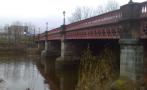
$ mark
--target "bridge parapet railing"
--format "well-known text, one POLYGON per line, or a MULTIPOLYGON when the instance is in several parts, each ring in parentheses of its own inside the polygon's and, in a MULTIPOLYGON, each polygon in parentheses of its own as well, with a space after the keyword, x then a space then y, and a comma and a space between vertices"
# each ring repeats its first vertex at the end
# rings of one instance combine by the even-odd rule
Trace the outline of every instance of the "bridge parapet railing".
POLYGON ((147 17, 147 2, 144 2, 139 5, 141 5, 141 9, 140 14, 141 12, 140 17, 143 17, 141 18, 147 17))
POLYGON ((105 24, 114 23, 118 21, 119 21, 119 20, 122 16, 120 9, 118 10, 116 10, 102 14, 97 16, 93 17, 83 20, 81 20, 81 21, 70 24, 67 26, 66 31, 74 30, 77 29, 84 28, 92 26, 96 26, 105 24))
POLYGON ((140 3, 141 10, 140 8, 140 19, 141 17, 140 24, 141 24, 140 29, 140 38, 143 39, 147 39, 147 20, 146 22, 147 16, 147 1, 146 1, 142 3, 140 3))
POLYGON ((53 29, 49 31, 48 30, 48 35, 58 33, 60 32, 60 28, 57 28, 53 29))
POLYGON ((39 40, 45 40, 46 39, 45 35, 46 37, 45 33, 41 33, 43 34, 39 34, 39 40))
POLYGON ((61 38, 61 37, 60 33, 56 33, 48 35, 48 40, 60 40, 61 38))

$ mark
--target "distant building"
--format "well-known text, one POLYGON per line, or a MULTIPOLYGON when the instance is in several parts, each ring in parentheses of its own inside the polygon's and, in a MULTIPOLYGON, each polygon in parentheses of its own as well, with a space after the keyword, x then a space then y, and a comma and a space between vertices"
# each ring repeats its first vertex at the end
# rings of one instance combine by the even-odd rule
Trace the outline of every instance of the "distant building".
POLYGON ((28 28, 29 30, 28 26, 16 25, 12 25, 10 26, 6 26, 2 28, 0 26, 0 47, 4 47, 2 46, 7 47, 18 47, 16 48, 21 47, 22 47, 28 42, 26 41, 28 36, 26 36, 30 33, 29 32, 28 28))
POLYGON ((8 38, 8 34, 4 32, 0 32, 0 38, 6 38, 7 39, 8 38))
POLYGON ((9 40, 17 42, 18 40, 19 42, 19 39, 23 36, 28 33, 28 26, 14 25, 12 25, 8 27, 8 32, 7 30, 9 40))
POLYGON ((4 28, 0 27, 0 38, 7 38, 8 35, 4 28))
POLYGON ((28 32, 28 26, 22 26, 16 25, 12 25, 8 27, 8 34, 13 35, 23 35, 28 32))

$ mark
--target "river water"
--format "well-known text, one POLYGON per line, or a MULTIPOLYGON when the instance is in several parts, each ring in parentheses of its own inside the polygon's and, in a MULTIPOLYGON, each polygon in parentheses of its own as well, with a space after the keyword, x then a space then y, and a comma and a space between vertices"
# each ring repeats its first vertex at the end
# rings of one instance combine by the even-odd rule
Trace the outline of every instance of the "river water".
POLYGON ((44 83, 45 78, 43 77, 37 68, 36 62, 37 58, 36 55, 34 59, 34 57, 22 56, 18 57, 14 56, 0 56, 0 90, 52 90, 49 88, 49 84, 44 83))
POLYGON ((77 69, 75 70, 70 70, 72 69, 67 70, 57 71, 55 69, 55 57, 54 59, 48 58, 46 61, 46 67, 42 66, 39 62, 40 61, 40 57, 38 56, 24 56, 18 55, 14 56, 10 56, 4 55, 6 56, 0 56, 0 90, 74 90, 77 82, 77 69), (45 72, 46 70, 46 74, 45 72))

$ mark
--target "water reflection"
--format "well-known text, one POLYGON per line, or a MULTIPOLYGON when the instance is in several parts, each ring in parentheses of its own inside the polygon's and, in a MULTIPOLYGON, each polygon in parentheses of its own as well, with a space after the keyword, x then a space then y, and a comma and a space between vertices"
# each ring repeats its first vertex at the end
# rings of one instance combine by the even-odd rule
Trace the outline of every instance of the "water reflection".
POLYGON ((67 70, 65 71, 61 71, 63 72, 59 74, 59 77, 60 81, 59 79, 60 83, 60 90, 75 90, 75 89, 77 82, 77 69, 76 71, 74 70, 69 70, 71 71, 67 70))
POLYGON ((51 90, 47 87, 49 87, 47 83, 46 85, 44 82, 44 79, 40 73, 39 72, 36 66, 37 65, 33 63, 33 59, 35 58, 26 57, 22 56, 24 57, 9 57, 7 56, 3 57, 5 56, 2 57, 1 55, 0 60, 0 90, 27 90, 25 89, 30 88, 30 90, 51 90))
MULTIPOLYGON (((42 65, 38 65, 38 68, 39 70, 46 79, 49 85, 50 85, 50 89, 53 90, 75 90, 76 82, 77 84, 78 74, 78 68, 74 68, 68 67, 67 66, 63 69, 64 68, 60 69, 56 69, 55 66, 55 62, 57 57, 46 57, 48 58, 44 58, 44 60, 41 60, 43 61, 39 63, 42 65)), ((75 67, 77 67, 76 65, 75 67)))
POLYGON ((29 89, 30 90, 74 90, 77 82, 77 69, 73 69, 58 71, 55 68, 55 62, 56 58, 52 58, 48 57, 45 61, 45 63, 44 65, 40 65, 42 64, 36 61, 40 61, 40 57, 37 56, 33 57, 23 56, 18 57, 10 56, 0 56, 0 90, 27 90, 28 87, 29 89))
POLYGON ((44 77, 45 77, 46 80, 44 81, 49 84, 50 88, 50 90, 60 90, 59 87, 58 79, 55 73, 55 60, 56 58, 55 57, 51 58, 49 57, 43 60, 45 62, 43 66, 41 63, 41 60, 38 60, 37 65, 38 69, 42 75, 44 77))

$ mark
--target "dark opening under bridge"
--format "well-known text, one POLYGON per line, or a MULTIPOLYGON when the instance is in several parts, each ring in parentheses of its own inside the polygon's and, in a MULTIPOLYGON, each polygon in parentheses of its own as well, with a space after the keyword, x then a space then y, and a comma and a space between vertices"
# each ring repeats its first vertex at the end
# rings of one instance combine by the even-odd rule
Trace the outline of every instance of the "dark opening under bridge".
POLYGON ((145 78, 147 75, 146 55, 147 49, 146 51, 147 45, 146 47, 147 37, 147 2, 139 3, 137 3, 131 2, 127 4, 120 7, 120 9, 113 11, 109 12, 80 21, 66 25, 65 24, 65 23, 59 27, 48 31, 44 33, 40 34, 36 37, 36 43, 37 41, 39 46, 41 49, 41 43, 44 47, 43 53, 44 52, 49 52, 47 53, 53 55, 53 53, 59 52, 61 57, 57 59, 59 60, 74 59, 80 54, 83 49, 87 47, 86 45, 92 44, 91 45, 91 47, 95 48, 96 46, 100 44, 104 45, 108 42, 115 46, 116 45, 118 44, 120 53, 120 76, 126 76, 133 80, 138 82, 140 85, 144 85, 145 78))

